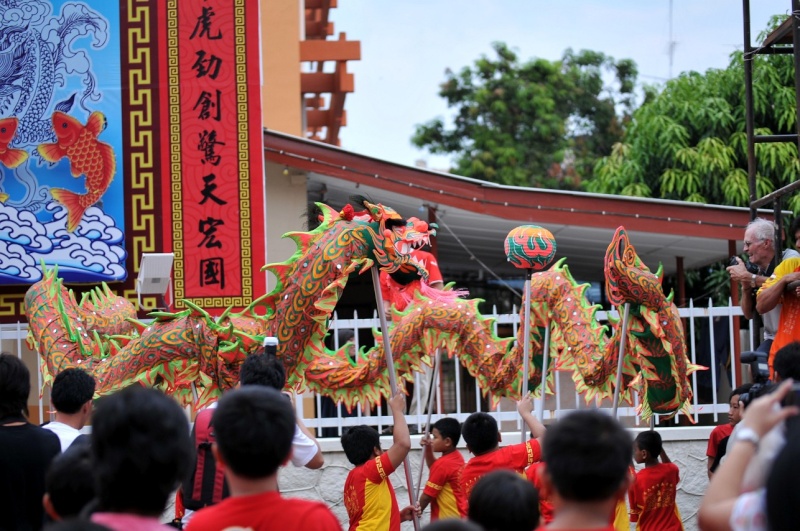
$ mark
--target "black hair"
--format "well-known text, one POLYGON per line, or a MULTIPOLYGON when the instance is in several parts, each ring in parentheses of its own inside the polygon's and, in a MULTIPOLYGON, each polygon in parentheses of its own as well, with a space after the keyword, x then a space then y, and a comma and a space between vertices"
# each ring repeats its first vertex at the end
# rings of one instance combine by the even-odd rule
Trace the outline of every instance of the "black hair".
POLYGON ((463 424, 461 430, 461 434, 470 451, 476 456, 481 455, 498 447, 498 428, 496 420, 490 414, 483 412, 477 412, 470 415, 463 424))
POLYGON ((373 455, 373 450, 380 447, 380 436, 375 428, 364 425, 359 425, 351 428, 341 436, 341 444, 344 451, 349 462, 356 466, 359 466, 367 462, 373 455))
POLYGON ((78 438, 61 454, 56 457, 51 464, 45 477, 45 489, 56 512, 62 518, 66 518, 79 515, 86 504, 90 502, 95 496, 94 478, 91 463, 90 447, 88 438, 78 438))
POLYGON ((796 216, 791 223, 790 228, 790 235, 788 239, 794 243, 795 238, 795 234, 800 230, 800 216, 796 216))
POLYGON ((48 524, 44 529, 44 531, 112 531, 111 529, 103 525, 85 519, 71 518, 48 524))
POLYGON ((295 428, 295 416, 290 402, 278 391, 269 387, 250 385, 224 394, 213 414, 212 423, 218 449, 227 466, 236 475, 252 479, 258 479, 268 477, 274 474, 290 455, 295 428))
POLYGON ((133 513, 148 516, 160 516, 170 495, 188 472, 192 450, 188 420, 177 402, 156 390, 135 385, 99 400, 93 416, 91 440, 91 454, 100 511, 133 513))
POLYGON ((767 528, 773 531, 793 531, 797 529, 797 523, 800 516, 800 490, 796 488, 798 474, 800 474, 800 446, 797 442, 800 435, 800 424, 787 422, 786 443, 776 457, 772 465, 766 481, 766 502, 767 528))
POLYGON ((489 473, 478 480, 469 497, 468 514, 469 520, 481 525, 485 531, 529 531, 537 527, 539 520, 539 496, 533 484, 515 473, 507 470, 500 470, 489 473))
POLYGON ((641 450, 648 452, 650 458, 658 458, 663 449, 662 439, 659 433, 653 430, 648 430, 639 433, 635 439, 636 446, 641 450))
POLYGON ((795 341, 784 346, 778 350, 775 354, 773 362, 773 370, 782 380, 790 378, 796 381, 800 381, 800 342, 795 341))
POLYGON ((3 352, 0 356, 0 418, 12 416, 17 416, 27 413, 27 402, 30 392, 30 372, 22 361, 14 355, 3 352))
POLYGON ((243 361, 240 371, 239 380, 242 385, 256 385, 268 387, 279 390, 284 388, 286 380, 286 375, 284 366, 281 360, 273 356, 265 354, 251 354, 243 361))
POLYGON ((441 519, 433 522, 422 528, 422 531, 484 531, 483 527, 475 523, 466 520, 462 520, 454 518, 448 518, 446 519, 441 519))
POLYGON ((543 459, 546 464, 546 469, 555 489, 563 499, 581 502, 603 501, 612 497, 621 487, 627 476, 632 454, 632 441, 630 436, 617 420, 596 410, 583 410, 569 414, 549 429, 543 444, 543 459))
POLYGON ((443 439, 448 438, 451 440, 453 447, 457 446, 461 436, 461 427, 459 422, 455 418, 446 418, 439 419, 439 420, 433 424, 432 428, 437 429, 443 439))
POLYGON ((729 402, 734 396, 738 395, 740 396, 750 391, 753 385, 752 383, 746 383, 737 387, 731 391, 729 397, 729 402))
POLYGON ((81 369, 75 368, 68 368, 59 373, 54 380, 52 385, 51 400, 53 405, 57 411, 68 414, 73 414, 78 412, 82 406, 93 398, 96 384, 94 378, 89 374, 81 369))

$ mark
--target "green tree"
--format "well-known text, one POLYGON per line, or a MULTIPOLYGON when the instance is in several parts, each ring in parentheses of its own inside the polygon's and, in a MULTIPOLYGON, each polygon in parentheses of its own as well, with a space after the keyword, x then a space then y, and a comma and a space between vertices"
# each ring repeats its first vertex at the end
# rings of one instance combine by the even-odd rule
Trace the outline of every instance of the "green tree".
MULTIPOLYGON (((682 200, 694 202, 746 206, 750 203, 747 170, 743 52, 734 52, 727 69, 710 69, 704 74, 689 72, 669 81, 660 93, 651 87, 647 88, 645 102, 635 113, 622 141, 614 146, 611 154, 597 161, 593 179, 584 185, 591 192, 682 200)), ((752 57, 754 77, 753 87, 756 134, 795 133, 795 102, 794 71, 790 55, 757 55, 752 57)), ((800 170, 797 147, 794 143, 764 143, 755 145, 757 164, 757 195, 763 196, 793 181, 800 170)), ((794 195, 785 204, 797 212, 800 205, 800 196, 794 195)), ((773 29, 781 20, 776 16, 770 24, 773 29)), ((766 31, 758 37, 763 41, 766 31)))
POLYGON ((482 57, 456 74, 448 70, 439 94, 455 112, 450 129, 440 117, 418 127, 411 142, 434 153, 455 155, 453 172, 466 176, 511 185, 578 189, 583 178, 590 177, 597 158, 611 153, 612 146, 622 138, 624 122, 629 118, 633 108, 637 68, 632 60, 616 61, 600 52, 567 50, 560 61, 536 59, 521 64, 515 53, 502 43, 493 43, 495 58, 482 57), (614 80, 612 85, 606 84, 611 75, 614 80))

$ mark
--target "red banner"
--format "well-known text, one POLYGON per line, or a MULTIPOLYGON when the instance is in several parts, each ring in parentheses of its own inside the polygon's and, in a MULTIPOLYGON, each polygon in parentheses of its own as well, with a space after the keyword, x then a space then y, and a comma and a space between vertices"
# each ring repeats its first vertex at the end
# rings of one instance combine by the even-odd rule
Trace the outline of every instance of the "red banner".
POLYGON ((165 26, 158 28, 162 43, 161 80, 166 82, 162 96, 162 144, 164 148, 162 186, 171 191, 170 200, 163 202, 165 218, 172 220, 163 227, 166 248, 170 239, 175 258, 174 288, 177 308, 183 307, 182 298, 207 309, 245 306, 266 290, 265 276, 259 271, 264 262, 263 159, 260 102, 260 55, 258 2, 250 0, 166 0, 163 4, 165 26))

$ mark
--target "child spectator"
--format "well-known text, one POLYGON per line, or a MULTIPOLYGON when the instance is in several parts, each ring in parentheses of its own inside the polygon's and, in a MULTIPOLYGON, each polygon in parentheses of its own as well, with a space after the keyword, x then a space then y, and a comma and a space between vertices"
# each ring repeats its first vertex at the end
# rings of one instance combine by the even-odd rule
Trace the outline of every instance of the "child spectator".
POLYGON ((14 355, 3 353, 0 357, 0 529, 17 531, 40 530, 44 522, 44 512, 42 500, 45 490, 45 475, 50 462, 60 451, 60 444, 57 436, 51 432, 29 423, 27 419, 27 402, 30 392, 30 373, 22 361, 14 355))
POLYGON ((91 452, 97 498, 96 512, 91 515, 91 520, 117 531, 168 531, 174 529, 160 523, 160 518, 165 509, 169 495, 174 493, 189 467, 192 450, 187 419, 182 409, 176 402, 159 391, 134 385, 100 400, 93 416, 91 440, 91 452))
POLYGON ((707 452, 707 471, 709 480, 720 464, 722 457, 726 454, 727 443, 735 425, 739 423, 742 413, 739 408, 740 395, 748 392, 753 384, 744 384, 731 391, 729 398, 729 404, 728 423, 717 426, 712 430, 708 443, 707 452))
MULTIPOLYGON (((545 428, 532 413, 533 402, 529 392, 517 404, 518 411, 532 433, 533 438, 526 442, 499 448, 501 439, 496 420, 487 413, 480 412, 471 414, 463 424, 462 432, 467 448, 474 456, 464 465, 461 482, 464 498, 467 503, 473 487, 480 478, 489 472, 500 469, 507 469, 522 473, 526 467, 539 460, 541 456, 540 440, 545 432, 545 428)), ((467 513, 467 507, 461 507, 462 513, 467 513)))
POLYGON ((47 473, 45 480, 45 494, 43 500, 45 510, 49 517, 55 521, 78 516, 82 510, 95 496, 94 477, 92 471, 89 438, 82 438, 77 440, 62 453, 54 459, 47 473))
POLYGON ((478 480, 470 495, 468 516, 470 521, 477 523, 482 526, 485 531, 530 531, 536 528, 539 523, 538 496, 537 492, 533 485, 517 474, 508 470, 498 470, 487 474, 478 480))
POLYGON ((410 506, 400 512, 389 476, 404 460, 410 449, 410 435, 404 415, 405 409, 405 397, 401 392, 389 399, 388 404, 393 416, 393 445, 384 453, 380 447, 380 436, 374 428, 363 425, 354 427, 341 436, 341 444, 348 459, 355 467, 347 476, 344 487, 344 502, 348 514, 350 531, 362 530, 399 531, 401 521, 413 520, 415 508, 410 506))
POLYGON ((553 521, 543 529, 558 530, 615 531, 611 521, 617 502, 624 497, 630 481, 628 469, 632 453, 631 438, 622 426, 613 418, 595 410, 584 410, 571 413, 550 428, 543 444, 543 459, 546 466, 541 478, 543 488, 552 500, 555 510, 553 521))
POLYGON ((433 424, 430 439, 422 438, 420 442, 424 446, 423 454, 430 471, 425 487, 419 499, 420 511, 424 511, 427 506, 431 504, 431 521, 449 518, 462 518, 466 516, 458 509, 465 505, 461 491, 460 474, 464 464, 463 457, 456 447, 460 439, 461 429, 457 419, 443 418, 433 424), (443 454, 439 459, 434 456, 434 452, 443 454))
POLYGON ((59 373, 55 378, 52 385, 51 402, 56 411, 55 420, 44 425, 42 427, 53 432, 59 437, 62 452, 66 450, 81 434, 80 430, 88 423, 92 412, 92 405, 96 384, 95 380, 89 373, 77 368, 68 368, 59 373))
POLYGON ((324 504, 295 498, 282 498, 278 490, 278 469, 289 461, 295 429, 295 417, 290 401, 278 391, 263 386, 246 386, 223 395, 213 416, 216 444, 213 448, 217 463, 223 467, 229 484, 231 496, 217 504, 197 511, 186 528, 187 531, 216 531, 222 529, 248 529, 253 531, 277 529, 289 531, 300 531, 311 529, 322 531, 341 530, 339 522, 324 504))
POLYGON ((677 486, 679 479, 679 468, 671 462, 663 448, 661 436, 653 430, 639 433, 634 442, 634 459, 637 464, 645 463, 645 467, 638 472, 629 492, 630 504, 630 521, 637 524, 637 530, 646 531, 683 531, 682 521, 675 501, 677 486), (661 457, 661 463, 657 460, 661 457))

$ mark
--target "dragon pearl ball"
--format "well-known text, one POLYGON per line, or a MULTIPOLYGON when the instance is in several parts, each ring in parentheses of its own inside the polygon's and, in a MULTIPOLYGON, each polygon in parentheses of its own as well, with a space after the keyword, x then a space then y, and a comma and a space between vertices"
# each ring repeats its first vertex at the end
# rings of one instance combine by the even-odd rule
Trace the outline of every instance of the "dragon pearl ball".
POLYGON ((556 254, 556 240, 550 231, 537 225, 522 225, 511 230, 506 237, 504 247, 507 258, 515 267, 523 269, 544 270, 550 265, 556 254))

